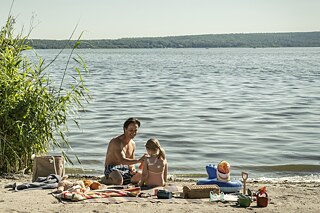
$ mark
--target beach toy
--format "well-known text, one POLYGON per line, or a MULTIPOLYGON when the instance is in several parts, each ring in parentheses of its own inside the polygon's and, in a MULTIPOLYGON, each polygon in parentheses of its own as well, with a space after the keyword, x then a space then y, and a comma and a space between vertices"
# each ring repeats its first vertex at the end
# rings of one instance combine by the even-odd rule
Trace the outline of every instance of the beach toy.
POLYGON ((248 173, 244 172, 242 172, 243 187, 243 193, 245 196, 246 192, 246 181, 248 177, 248 173))
POLYGON ((223 160, 218 164, 218 171, 224 174, 226 174, 230 173, 230 165, 227 161, 223 160))
POLYGON ((196 185, 210 185, 214 184, 219 186, 220 187, 220 191, 225 193, 229 193, 238 192, 242 189, 242 185, 241 181, 235 180, 230 181, 228 182, 220 181, 215 178, 216 179, 199 179, 196 183, 196 185))
POLYGON ((217 178, 217 169, 215 165, 210 164, 206 166, 206 170, 208 174, 208 178, 210 179, 214 179, 217 178))
POLYGON ((220 162, 217 167, 217 175, 216 175, 218 180, 227 182, 230 181, 230 164, 226 161, 224 160, 220 162))
POLYGON ((259 193, 257 196, 257 206, 262 207, 267 207, 268 205, 268 196, 266 192, 264 195, 265 196, 261 196, 259 193))
POLYGON ((251 197, 247 196, 248 195, 238 194, 238 204, 242 207, 249 207, 252 201, 251 197))
POLYGON ((257 199, 257 206, 262 207, 267 207, 268 203, 268 194, 266 192, 266 188, 265 186, 261 188, 260 188, 257 193, 256 195, 257 199))
MULTIPOLYGON (((217 177, 218 171, 217 167, 211 164, 210 164, 206 166, 206 168, 208 175, 208 179, 199 179, 196 184, 197 185, 210 185, 214 184, 219 186, 221 192, 228 193, 238 192, 241 190, 242 186, 242 185, 241 181, 233 180, 234 181, 219 180, 217 177)), ((221 168, 224 167, 223 171, 227 171, 230 172, 230 166, 226 161, 222 161, 219 163, 223 162, 223 164, 221 164, 225 166, 220 166, 221 168)), ((228 174, 224 174, 227 175, 229 176, 230 179, 230 175, 228 174)))

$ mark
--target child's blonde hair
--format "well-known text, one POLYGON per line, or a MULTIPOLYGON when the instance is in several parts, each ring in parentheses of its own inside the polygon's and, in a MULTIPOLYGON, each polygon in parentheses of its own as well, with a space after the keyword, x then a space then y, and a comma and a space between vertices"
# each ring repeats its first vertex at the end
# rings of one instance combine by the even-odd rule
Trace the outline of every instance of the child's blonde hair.
POLYGON ((153 138, 150 138, 147 142, 145 146, 146 146, 146 148, 151 150, 155 150, 159 149, 159 153, 158 158, 162 158, 164 161, 165 157, 165 151, 161 148, 160 143, 157 139, 153 138))

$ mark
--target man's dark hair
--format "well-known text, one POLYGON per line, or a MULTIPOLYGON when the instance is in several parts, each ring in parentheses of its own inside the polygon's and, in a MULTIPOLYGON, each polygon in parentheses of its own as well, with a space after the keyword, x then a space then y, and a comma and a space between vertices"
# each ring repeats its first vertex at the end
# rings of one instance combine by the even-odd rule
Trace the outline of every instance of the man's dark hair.
POLYGON ((139 128, 140 126, 140 121, 136 118, 131 118, 127 119, 124 123, 123 128, 126 129, 127 129, 130 124, 133 123, 138 125, 139 128))

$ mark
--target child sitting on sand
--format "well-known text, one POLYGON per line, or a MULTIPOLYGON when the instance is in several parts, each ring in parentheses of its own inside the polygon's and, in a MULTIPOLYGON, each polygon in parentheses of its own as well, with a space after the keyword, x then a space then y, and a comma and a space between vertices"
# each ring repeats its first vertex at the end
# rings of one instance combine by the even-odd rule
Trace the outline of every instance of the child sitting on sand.
POLYGON ((154 187, 155 186, 164 186, 167 181, 167 177, 168 167, 167 161, 165 157, 165 153, 163 149, 162 149, 158 140, 153 138, 152 138, 147 141, 146 145, 146 149, 149 155, 150 156, 146 157, 143 163, 142 174, 141 180, 139 184, 140 186, 144 186, 145 185, 154 187))

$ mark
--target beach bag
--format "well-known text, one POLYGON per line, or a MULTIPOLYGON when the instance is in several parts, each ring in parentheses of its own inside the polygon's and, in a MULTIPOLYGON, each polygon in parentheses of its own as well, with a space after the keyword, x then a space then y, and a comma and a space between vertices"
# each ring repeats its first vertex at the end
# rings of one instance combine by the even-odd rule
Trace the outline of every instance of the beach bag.
POLYGON ((46 177, 50 175, 51 174, 55 174, 60 176, 63 177, 65 173, 65 169, 64 164, 65 164, 64 157, 62 156, 40 156, 34 158, 33 167, 33 173, 32 182, 36 181, 38 177, 46 177))
POLYGON ((184 198, 196 199, 203 198, 208 198, 210 197, 210 193, 211 191, 215 194, 220 194, 220 188, 218 185, 212 184, 210 185, 187 185, 183 186, 183 190, 184 198))

